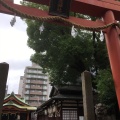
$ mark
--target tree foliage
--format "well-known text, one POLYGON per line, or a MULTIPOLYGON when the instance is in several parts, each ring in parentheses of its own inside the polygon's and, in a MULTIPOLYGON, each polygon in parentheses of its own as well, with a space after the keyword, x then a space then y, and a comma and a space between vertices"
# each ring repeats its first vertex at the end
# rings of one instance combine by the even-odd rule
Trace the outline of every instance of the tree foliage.
MULTIPOLYGON (((116 96, 113 84, 113 78, 112 80, 110 69, 108 57, 106 49, 105 41, 102 41, 98 38, 100 38, 100 34, 98 33, 81 30, 78 30, 78 34, 75 38, 71 36, 71 27, 63 26, 53 23, 42 23, 41 21, 29 20, 27 18, 26 22, 28 27, 27 26, 28 42, 28 46, 34 50, 35 52, 36 53, 31 56, 31 61, 32 61, 38 64, 44 68, 44 71, 49 73, 51 83, 59 85, 68 83, 68 82, 72 84, 76 84, 76 80, 78 80, 81 74, 84 70, 88 70, 89 71, 93 74, 95 81, 95 85, 97 85, 97 89, 99 92, 99 101, 108 105, 111 110, 116 104, 116 96), (40 33, 39 29, 42 24, 43 24, 44 28, 44 30, 40 33)), ((24 5, 36 7, 40 9, 43 7, 34 4, 30 4, 26 2, 24 5)), ((77 13, 77 17, 81 17, 83 18, 84 16, 77 13)), ((46 8, 43 8, 47 10, 47 7, 43 6, 46 8)))
POLYGON ((31 60, 37 63, 43 67, 50 75, 50 81, 56 84, 64 84, 68 82, 68 81, 74 83, 76 82, 76 78, 77 80, 80 76, 80 73, 84 71, 85 69, 89 70, 89 67, 92 63, 92 59, 90 62, 91 57, 93 53, 92 41, 91 38, 92 38, 91 34, 87 34, 84 32, 79 31, 79 36, 78 36, 75 38, 71 37, 71 29, 72 28, 55 25, 54 24, 52 25, 48 23, 44 23, 44 27, 45 27, 44 31, 40 34, 39 27, 41 24, 40 22, 30 21, 28 23, 28 27, 27 31, 29 38, 28 43, 29 47, 30 47, 35 50, 35 54, 31 57, 31 60))
POLYGON ((117 99, 116 97, 114 84, 112 76, 111 71, 110 69, 102 69, 104 70, 100 70, 100 71, 96 78, 97 85, 97 89, 99 92, 99 102, 104 103, 106 105, 107 105, 108 108, 110 112, 115 112, 115 111, 117 104, 117 99))

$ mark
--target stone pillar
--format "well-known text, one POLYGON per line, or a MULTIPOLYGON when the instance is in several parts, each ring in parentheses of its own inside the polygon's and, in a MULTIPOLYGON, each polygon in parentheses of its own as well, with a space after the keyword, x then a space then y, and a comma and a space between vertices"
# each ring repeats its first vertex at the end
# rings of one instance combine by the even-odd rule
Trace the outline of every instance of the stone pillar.
POLYGON ((84 120, 95 120, 95 114, 94 110, 93 97, 92 89, 91 76, 90 72, 86 71, 84 71, 81 75, 82 83, 82 87, 83 101, 84 116, 84 120))
POLYGON ((1 115, 2 111, 3 101, 5 96, 5 92, 7 79, 9 66, 7 63, 0 63, 0 120, 1 120, 1 115))

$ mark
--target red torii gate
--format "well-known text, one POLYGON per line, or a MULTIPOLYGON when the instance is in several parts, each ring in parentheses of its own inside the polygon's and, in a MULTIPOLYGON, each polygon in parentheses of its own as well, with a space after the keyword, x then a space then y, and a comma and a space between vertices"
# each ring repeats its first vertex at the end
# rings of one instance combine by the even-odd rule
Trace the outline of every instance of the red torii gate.
MULTIPOLYGON (((70 16, 69 19, 65 19, 60 17, 54 17, 49 15, 47 11, 43 11, 35 8, 26 7, 21 5, 17 5, 12 2, 9 0, 0 0, 0 11, 1 13, 12 14, 16 13, 16 15, 24 17, 38 20, 51 21, 62 21, 63 24, 66 23, 70 25, 74 25, 81 28, 91 30, 100 30, 100 29, 105 31, 106 44, 108 52, 110 63, 114 81, 116 93, 118 101, 119 107, 120 109, 120 52, 120 41, 119 37, 120 33, 118 27, 116 26, 118 21, 120 20, 120 2, 116 0, 72 0, 71 2, 71 6, 70 11, 77 13, 82 13, 80 14, 88 15, 100 18, 103 18, 103 20, 95 21, 86 20, 70 16)), ((25 0, 32 2, 45 5, 49 5, 50 0, 25 0)))

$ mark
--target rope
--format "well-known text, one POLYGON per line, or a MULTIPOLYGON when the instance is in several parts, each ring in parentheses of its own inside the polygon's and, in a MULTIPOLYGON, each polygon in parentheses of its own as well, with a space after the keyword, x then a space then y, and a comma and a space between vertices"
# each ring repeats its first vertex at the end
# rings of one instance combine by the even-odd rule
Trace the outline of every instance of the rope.
POLYGON ((86 30, 90 30, 94 31, 98 30, 102 30, 112 26, 116 26, 120 27, 120 24, 119 23, 115 23, 115 22, 102 26, 93 27, 85 26, 71 22, 64 18, 57 16, 44 17, 40 17, 32 16, 28 14, 23 13, 20 11, 10 6, 2 0, 0 0, 0 4, 9 10, 17 14, 18 16, 23 17, 30 19, 38 20, 43 21, 55 20, 63 22, 72 26, 73 25, 78 28, 86 30))

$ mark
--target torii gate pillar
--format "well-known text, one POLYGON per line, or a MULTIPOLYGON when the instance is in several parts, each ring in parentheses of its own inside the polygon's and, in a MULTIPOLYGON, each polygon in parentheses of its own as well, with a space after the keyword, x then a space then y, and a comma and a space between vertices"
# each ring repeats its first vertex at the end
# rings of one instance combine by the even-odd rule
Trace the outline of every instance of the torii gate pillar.
MULTIPOLYGON (((105 36, 106 40, 106 44, 108 52, 110 63, 113 76, 115 88, 118 101, 119 107, 120 110, 120 45, 119 32, 118 34, 116 26, 111 26, 113 27, 109 27, 106 31, 105 36)), ((115 20, 114 15, 112 11, 107 11, 104 16, 104 20, 106 24, 113 22, 115 22, 115 20)))

